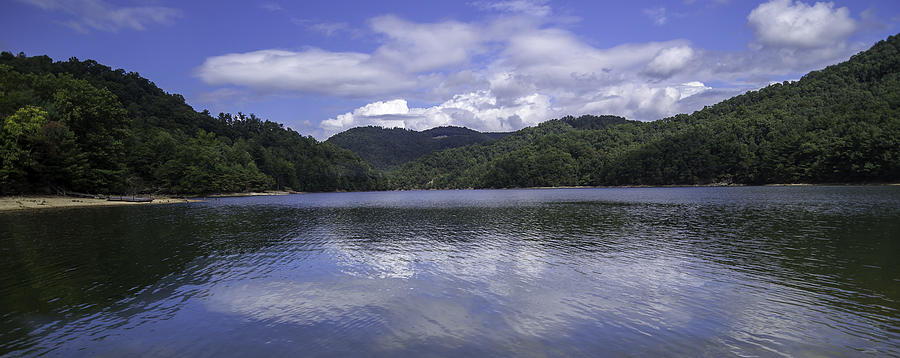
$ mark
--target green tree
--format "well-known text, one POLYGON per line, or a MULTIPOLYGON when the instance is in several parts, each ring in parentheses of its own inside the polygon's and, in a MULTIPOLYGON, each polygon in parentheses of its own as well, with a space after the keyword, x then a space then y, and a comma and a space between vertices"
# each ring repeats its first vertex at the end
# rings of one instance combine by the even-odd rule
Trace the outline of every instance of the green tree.
POLYGON ((35 139, 47 122, 47 112, 40 108, 32 106, 25 106, 4 119, 0 131, 0 180, 3 184, 2 191, 7 192, 15 191, 27 186, 29 173, 34 170, 36 163, 32 155, 35 139))

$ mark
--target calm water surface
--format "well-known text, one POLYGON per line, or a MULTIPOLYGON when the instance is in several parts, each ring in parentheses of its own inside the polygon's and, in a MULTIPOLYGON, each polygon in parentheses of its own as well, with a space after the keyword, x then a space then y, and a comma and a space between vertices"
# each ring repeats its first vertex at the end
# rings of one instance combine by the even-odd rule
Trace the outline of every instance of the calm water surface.
POLYGON ((900 187, 741 187, 737 188, 679 188, 447 191, 307 194, 278 197, 230 198, 196 204, 72 209, 0 214, 0 356, 191 356, 617 356, 621 355, 740 356, 900 356, 900 187))

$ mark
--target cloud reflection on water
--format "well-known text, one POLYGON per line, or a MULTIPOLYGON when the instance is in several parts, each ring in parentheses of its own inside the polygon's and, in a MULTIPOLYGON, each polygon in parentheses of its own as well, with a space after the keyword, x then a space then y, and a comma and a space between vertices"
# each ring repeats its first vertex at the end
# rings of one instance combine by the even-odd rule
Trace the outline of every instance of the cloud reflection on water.
MULTIPOLYGON (((691 271, 709 264, 695 259, 651 252, 637 252, 629 260, 597 260, 586 255, 565 264, 549 264, 547 260, 557 254, 531 241, 521 241, 505 251, 489 244, 463 250, 448 244, 440 251, 419 251, 414 242, 402 252, 395 250, 363 250, 332 245, 322 253, 334 260, 341 272, 312 282, 297 280, 256 280, 229 285, 220 285, 212 290, 207 307, 213 311, 239 315, 269 324, 286 324, 325 327, 333 331, 360 330, 376 334, 379 348, 389 351, 421 343, 457 346, 463 343, 510 347, 518 339, 546 342, 564 341, 577 336, 579 327, 603 327, 610 337, 600 338, 598 342, 615 342, 616 338, 622 338, 621 344, 632 344, 635 331, 646 337, 642 344, 659 353, 683 331, 697 330, 698 326, 708 325, 709 341, 695 342, 709 345, 725 343, 735 353, 756 351, 767 344, 754 347, 756 338, 768 336, 797 340, 783 332, 803 332, 808 312, 780 301, 768 293, 777 291, 758 287, 751 296, 735 287, 737 283, 710 279, 691 271), (728 331, 727 343, 716 337, 721 331, 728 331), (721 321, 707 321, 712 310, 721 321)), ((496 238, 484 241, 498 243, 496 238)))

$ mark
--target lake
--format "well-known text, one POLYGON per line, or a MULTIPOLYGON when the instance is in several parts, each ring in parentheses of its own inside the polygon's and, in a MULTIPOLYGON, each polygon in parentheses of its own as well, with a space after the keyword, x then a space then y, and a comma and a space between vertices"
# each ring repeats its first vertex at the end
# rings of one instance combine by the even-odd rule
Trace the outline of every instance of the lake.
POLYGON ((837 187, 753 187, 491 190, 335 193, 221 199, 189 204, 66 209, 0 214, 0 355, 200 357, 241 356, 709 356, 900 356, 900 186, 837 187))

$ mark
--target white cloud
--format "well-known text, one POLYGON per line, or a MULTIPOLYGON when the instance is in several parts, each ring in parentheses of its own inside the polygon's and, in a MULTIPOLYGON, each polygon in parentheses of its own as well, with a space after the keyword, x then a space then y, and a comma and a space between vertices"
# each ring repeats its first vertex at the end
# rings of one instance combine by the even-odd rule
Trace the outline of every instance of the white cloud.
POLYGON ((668 20, 666 12, 666 8, 662 7, 655 7, 653 8, 648 8, 643 10, 644 15, 645 15, 655 22, 653 23, 659 26, 666 24, 668 20))
MULTIPOLYGON (((472 25, 452 21, 430 24, 415 24, 390 15, 371 19, 371 27, 373 31, 384 36, 386 41, 372 53, 344 52, 334 52, 312 48, 301 51, 267 50, 222 55, 208 58, 195 73, 208 84, 231 84, 250 87, 262 92, 289 91, 351 97, 382 95, 421 87, 432 83, 435 77, 427 72, 465 64, 483 40, 472 25)), ((313 24, 310 27, 329 34, 349 28, 345 23, 313 24)))
POLYGON ((374 54, 380 61, 394 64, 409 72, 420 72, 441 69, 466 63, 472 54, 480 51, 481 44, 484 40, 476 27, 472 25, 453 21, 448 21, 430 24, 420 24, 409 22, 394 16, 380 16, 371 20, 372 30, 387 37, 386 43, 378 48, 374 54))
MULTIPOLYGON (((515 93, 515 98, 505 98, 498 96, 491 90, 486 90, 457 95, 439 105, 423 108, 409 108, 406 99, 374 102, 322 122, 320 126, 324 133, 324 138, 354 127, 371 125, 389 128, 403 128, 415 130, 422 130, 440 126, 463 126, 477 130, 491 132, 516 130, 528 126, 532 126, 551 118, 568 114, 609 113, 623 115, 629 118, 658 118, 685 111, 683 104, 692 96, 701 94, 712 89, 701 82, 695 81, 675 85, 654 87, 644 84, 631 83, 609 87, 583 95, 569 105, 560 107, 554 106, 551 96, 538 93, 523 94, 515 93)), ((491 82, 501 89, 511 78, 504 76, 499 76, 491 82)))
POLYGON ((589 45, 569 32, 561 29, 541 29, 530 31, 522 31, 510 38, 496 65, 508 72, 512 72, 535 81, 539 88, 547 89, 552 88, 562 90, 585 86, 593 87, 617 83, 626 80, 653 59, 664 48, 687 45, 684 41, 655 42, 636 44, 625 44, 605 49, 599 49, 589 45))
POLYGON ((321 127, 330 132, 329 135, 351 128, 359 126, 373 125, 390 128, 407 128, 405 121, 401 118, 410 116, 407 100, 399 99, 387 101, 379 101, 368 104, 353 111, 340 115, 335 118, 331 118, 322 122, 321 127))
POLYGON ((782 47, 809 48, 824 47, 843 42, 853 33, 857 30, 857 24, 846 7, 834 9, 834 4, 830 2, 817 2, 811 6, 800 1, 794 2, 790 0, 772 0, 755 8, 748 16, 748 23, 753 30, 759 43, 765 46, 782 47))
POLYGON ((229 54, 208 58, 197 71, 197 75, 208 84, 233 84, 253 88, 263 92, 290 91, 305 93, 315 93, 339 96, 365 96, 379 94, 395 90, 412 88, 416 85, 415 80, 373 61, 371 55, 352 52, 331 52, 313 48, 302 51, 270 50, 229 54))
POLYGON ((683 69, 694 56, 694 52, 692 48, 688 46, 677 46, 663 49, 658 54, 647 66, 647 71, 652 74, 667 77, 673 74, 677 71, 683 69))
POLYGON ((585 113, 613 113, 625 116, 627 118, 659 118, 679 112, 679 105, 680 101, 697 94, 703 93, 711 88, 701 82, 695 81, 677 85, 657 87, 642 83, 627 83, 622 85, 609 87, 597 93, 596 99, 583 105, 578 112, 585 113))
POLYGON ((551 102, 548 96, 535 93, 519 97, 504 105, 498 104, 498 98, 489 90, 456 95, 451 99, 438 105, 424 108, 409 108, 406 100, 402 99, 374 102, 354 110, 323 121, 320 126, 325 133, 326 137, 354 127, 371 125, 389 128, 402 128, 420 130, 449 125, 463 126, 482 131, 510 131, 537 124, 547 119, 552 115, 551 102))
MULTIPOLYGON (((300 51, 266 50, 210 57, 196 72, 208 84, 244 86, 263 94, 284 92, 364 98, 359 108, 323 121, 318 129, 323 137, 355 126, 374 125, 420 130, 443 125, 460 125, 487 131, 507 131, 568 114, 615 114, 638 120, 653 120, 698 109, 745 90, 760 88, 772 80, 803 73, 839 61, 862 49, 863 44, 849 44, 847 40, 855 25, 846 8, 835 9, 831 3, 806 3, 775 0, 757 7, 748 17, 748 23, 757 35, 755 45, 743 51, 712 51, 697 47, 685 40, 619 44, 611 47, 597 47, 550 19, 552 12, 545 2, 508 2, 476 5, 503 13, 488 20, 467 22, 447 20, 429 23, 417 23, 394 16, 377 16, 368 22, 369 31, 376 35, 377 47, 369 52, 335 52, 313 48, 300 51), (408 100, 426 104, 419 107, 409 107, 408 100), (836 28, 823 27, 823 23, 834 23, 836 28), (716 83, 716 89, 706 83, 716 83)), ((331 27, 336 30, 346 25, 340 23, 331 27)))
MULTIPOLYGON (((227 283, 213 285, 202 301, 205 309, 263 323, 334 329, 332 324, 349 318, 392 329, 372 330, 370 349, 378 355, 396 355, 416 343, 453 347, 476 340, 492 346, 503 347, 515 355, 529 355, 528 347, 522 348, 509 335, 555 341, 570 339, 579 328, 599 322, 618 322, 631 330, 628 334, 680 331, 696 325, 713 314, 720 320, 718 328, 725 339, 738 340, 752 336, 779 337, 810 329, 810 317, 817 317, 815 296, 804 306, 791 306, 772 292, 799 297, 810 296, 807 292, 741 276, 747 273, 737 272, 724 279, 694 274, 699 269, 716 264, 682 254, 655 256, 633 251, 631 260, 597 260, 595 255, 570 251, 565 265, 553 264, 554 248, 525 240, 503 245, 489 233, 476 234, 479 245, 438 242, 426 248, 415 248, 417 256, 396 247, 381 245, 377 250, 334 239, 325 244, 324 253, 338 266, 336 272, 309 280, 292 272, 270 272, 267 278, 230 282, 217 277, 212 282, 227 283), (506 334, 492 336, 484 333, 498 328, 497 319, 484 318, 483 305, 496 308, 506 334), (576 285, 571 284, 574 277, 584 277, 586 273, 594 273, 576 285), (746 282, 756 283, 754 294, 747 294, 746 282)), ((755 345, 728 347, 727 352, 751 355, 766 351, 755 345)), ((521 237, 542 237, 542 232, 516 232, 521 237)), ((402 245, 418 245, 414 240, 400 240, 402 245)))
POLYGON ((95 30, 116 32, 121 29, 144 30, 149 24, 171 24, 173 20, 182 16, 180 11, 172 8, 155 6, 129 7, 120 7, 109 4, 101 0, 18 0, 47 10, 62 11, 75 18, 63 24, 81 32, 88 32, 92 29, 95 30))

